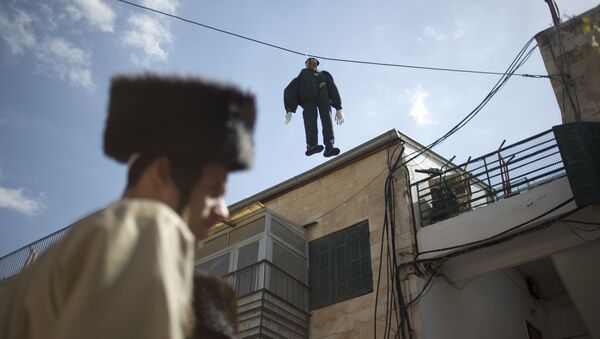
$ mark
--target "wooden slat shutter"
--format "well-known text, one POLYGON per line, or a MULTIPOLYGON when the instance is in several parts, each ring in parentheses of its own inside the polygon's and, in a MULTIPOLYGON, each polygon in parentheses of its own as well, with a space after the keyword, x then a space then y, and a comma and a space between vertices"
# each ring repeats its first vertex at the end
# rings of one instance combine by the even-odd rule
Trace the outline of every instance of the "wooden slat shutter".
POLYGON ((368 223, 364 222, 352 228, 353 229, 349 232, 350 266, 351 272, 350 283, 351 295, 352 297, 364 294, 372 291, 372 274, 370 248, 369 232, 368 223))
POLYGON ((314 241, 309 244, 309 255, 310 269, 309 276, 310 304, 312 310, 327 305, 334 303, 332 294, 333 288, 333 257, 331 249, 331 238, 325 237, 314 241))
POLYGON ((351 290, 350 288, 351 270, 348 238, 348 232, 342 232, 344 231, 334 234, 332 243, 334 251, 334 288, 333 292, 335 302, 349 298, 351 290))
POLYGON ((368 293, 372 291, 372 274, 369 233, 368 223, 366 221, 335 233, 313 241, 309 245, 309 257, 310 269, 309 273, 310 307, 313 310, 368 293))

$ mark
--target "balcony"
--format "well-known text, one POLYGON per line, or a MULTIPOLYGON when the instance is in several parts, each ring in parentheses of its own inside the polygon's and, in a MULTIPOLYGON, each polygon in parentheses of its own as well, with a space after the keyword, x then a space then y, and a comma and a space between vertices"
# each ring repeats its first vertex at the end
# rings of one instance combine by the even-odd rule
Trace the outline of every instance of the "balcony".
POLYGON ((238 299, 239 338, 308 338, 309 319, 308 262, 308 246, 304 229, 294 224, 259 204, 255 204, 231 216, 226 223, 217 226, 213 234, 203 241, 202 248, 197 251, 196 268, 221 276, 228 280, 236 292, 238 299))
MULTIPOLYGON (((573 160, 564 161, 564 156, 579 160, 584 153, 570 150, 565 147, 565 141, 578 139, 577 133, 568 133, 573 127, 562 125, 511 145, 501 147, 495 151, 457 166, 446 168, 425 170, 430 176, 411 185, 411 195, 418 200, 413 203, 417 228, 416 236, 421 259, 432 259, 454 251, 467 250, 468 244, 479 245, 485 242, 511 236, 515 232, 522 232, 555 222, 559 217, 577 210, 571 175, 573 160)), ((594 177, 579 175, 576 179, 585 183, 594 177)), ((565 240, 559 237, 556 242, 565 240)))
POLYGON ((268 261, 264 260, 255 264, 223 276, 235 289, 238 300, 239 338, 290 338, 295 339, 308 338, 308 287, 302 282, 294 278, 268 261))
POLYGON ((430 176, 413 184, 412 188, 413 196, 417 198, 417 208, 420 226, 424 227, 458 215, 478 209, 517 195, 548 182, 564 177, 566 172, 553 131, 549 130, 508 146, 501 145, 500 149, 457 166, 448 166, 448 168, 425 170, 430 176))

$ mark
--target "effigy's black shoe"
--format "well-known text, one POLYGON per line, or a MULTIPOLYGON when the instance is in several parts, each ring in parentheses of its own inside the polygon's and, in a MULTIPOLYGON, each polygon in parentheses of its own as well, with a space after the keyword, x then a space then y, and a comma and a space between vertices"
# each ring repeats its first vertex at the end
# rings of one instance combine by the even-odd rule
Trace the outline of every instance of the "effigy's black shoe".
POLYGON ((331 147, 327 147, 326 146, 325 151, 323 155, 326 157, 329 157, 336 156, 340 153, 340 149, 332 146, 331 147))
POLYGON ((305 153, 306 156, 309 156, 318 153, 322 152, 324 148, 322 145, 315 145, 317 146, 308 147, 305 153))

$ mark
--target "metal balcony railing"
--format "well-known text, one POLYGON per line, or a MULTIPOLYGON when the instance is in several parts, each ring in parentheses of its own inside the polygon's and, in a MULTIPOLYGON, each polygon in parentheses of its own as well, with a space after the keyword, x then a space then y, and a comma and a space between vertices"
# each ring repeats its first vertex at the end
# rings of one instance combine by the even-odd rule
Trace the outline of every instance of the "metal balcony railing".
POLYGON ((520 193, 532 187, 558 178, 566 175, 563 162, 552 130, 548 130, 511 145, 504 147, 504 141, 498 150, 472 160, 460 165, 447 168, 428 170, 429 177, 412 184, 413 197, 417 196, 417 207, 422 227, 492 203, 520 193))
POLYGON ((279 298, 303 311, 308 312, 308 289, 307 285, 293 277, 268 261, 264 260, 244 268, 228 274, 223 277, 233 286, 238 298, 257 292, 264 289, 269 291, 279 298))
POLYGON ((71 226, 68 226, 49 235, 0 258, 0 280, 7 279, 15 275, 25 268, 39 256, 61 239, 67 233, 71 226))

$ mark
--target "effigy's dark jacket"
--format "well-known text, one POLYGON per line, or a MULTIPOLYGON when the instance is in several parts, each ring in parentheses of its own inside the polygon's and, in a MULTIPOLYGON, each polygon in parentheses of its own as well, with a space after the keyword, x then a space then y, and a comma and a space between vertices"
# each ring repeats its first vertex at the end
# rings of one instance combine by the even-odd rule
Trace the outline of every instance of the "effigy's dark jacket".
POLYGON ((284 105, 287 112, 295 112, 298 106, 304 107, 307 105, 316 105, 319 100, 327 100, 331 106, 337 109, 341 109, 341 99, 339 93, 332 76, 328 71, 314 71, 305 67, 296 78, 294 78, 284 90, 284 105))

